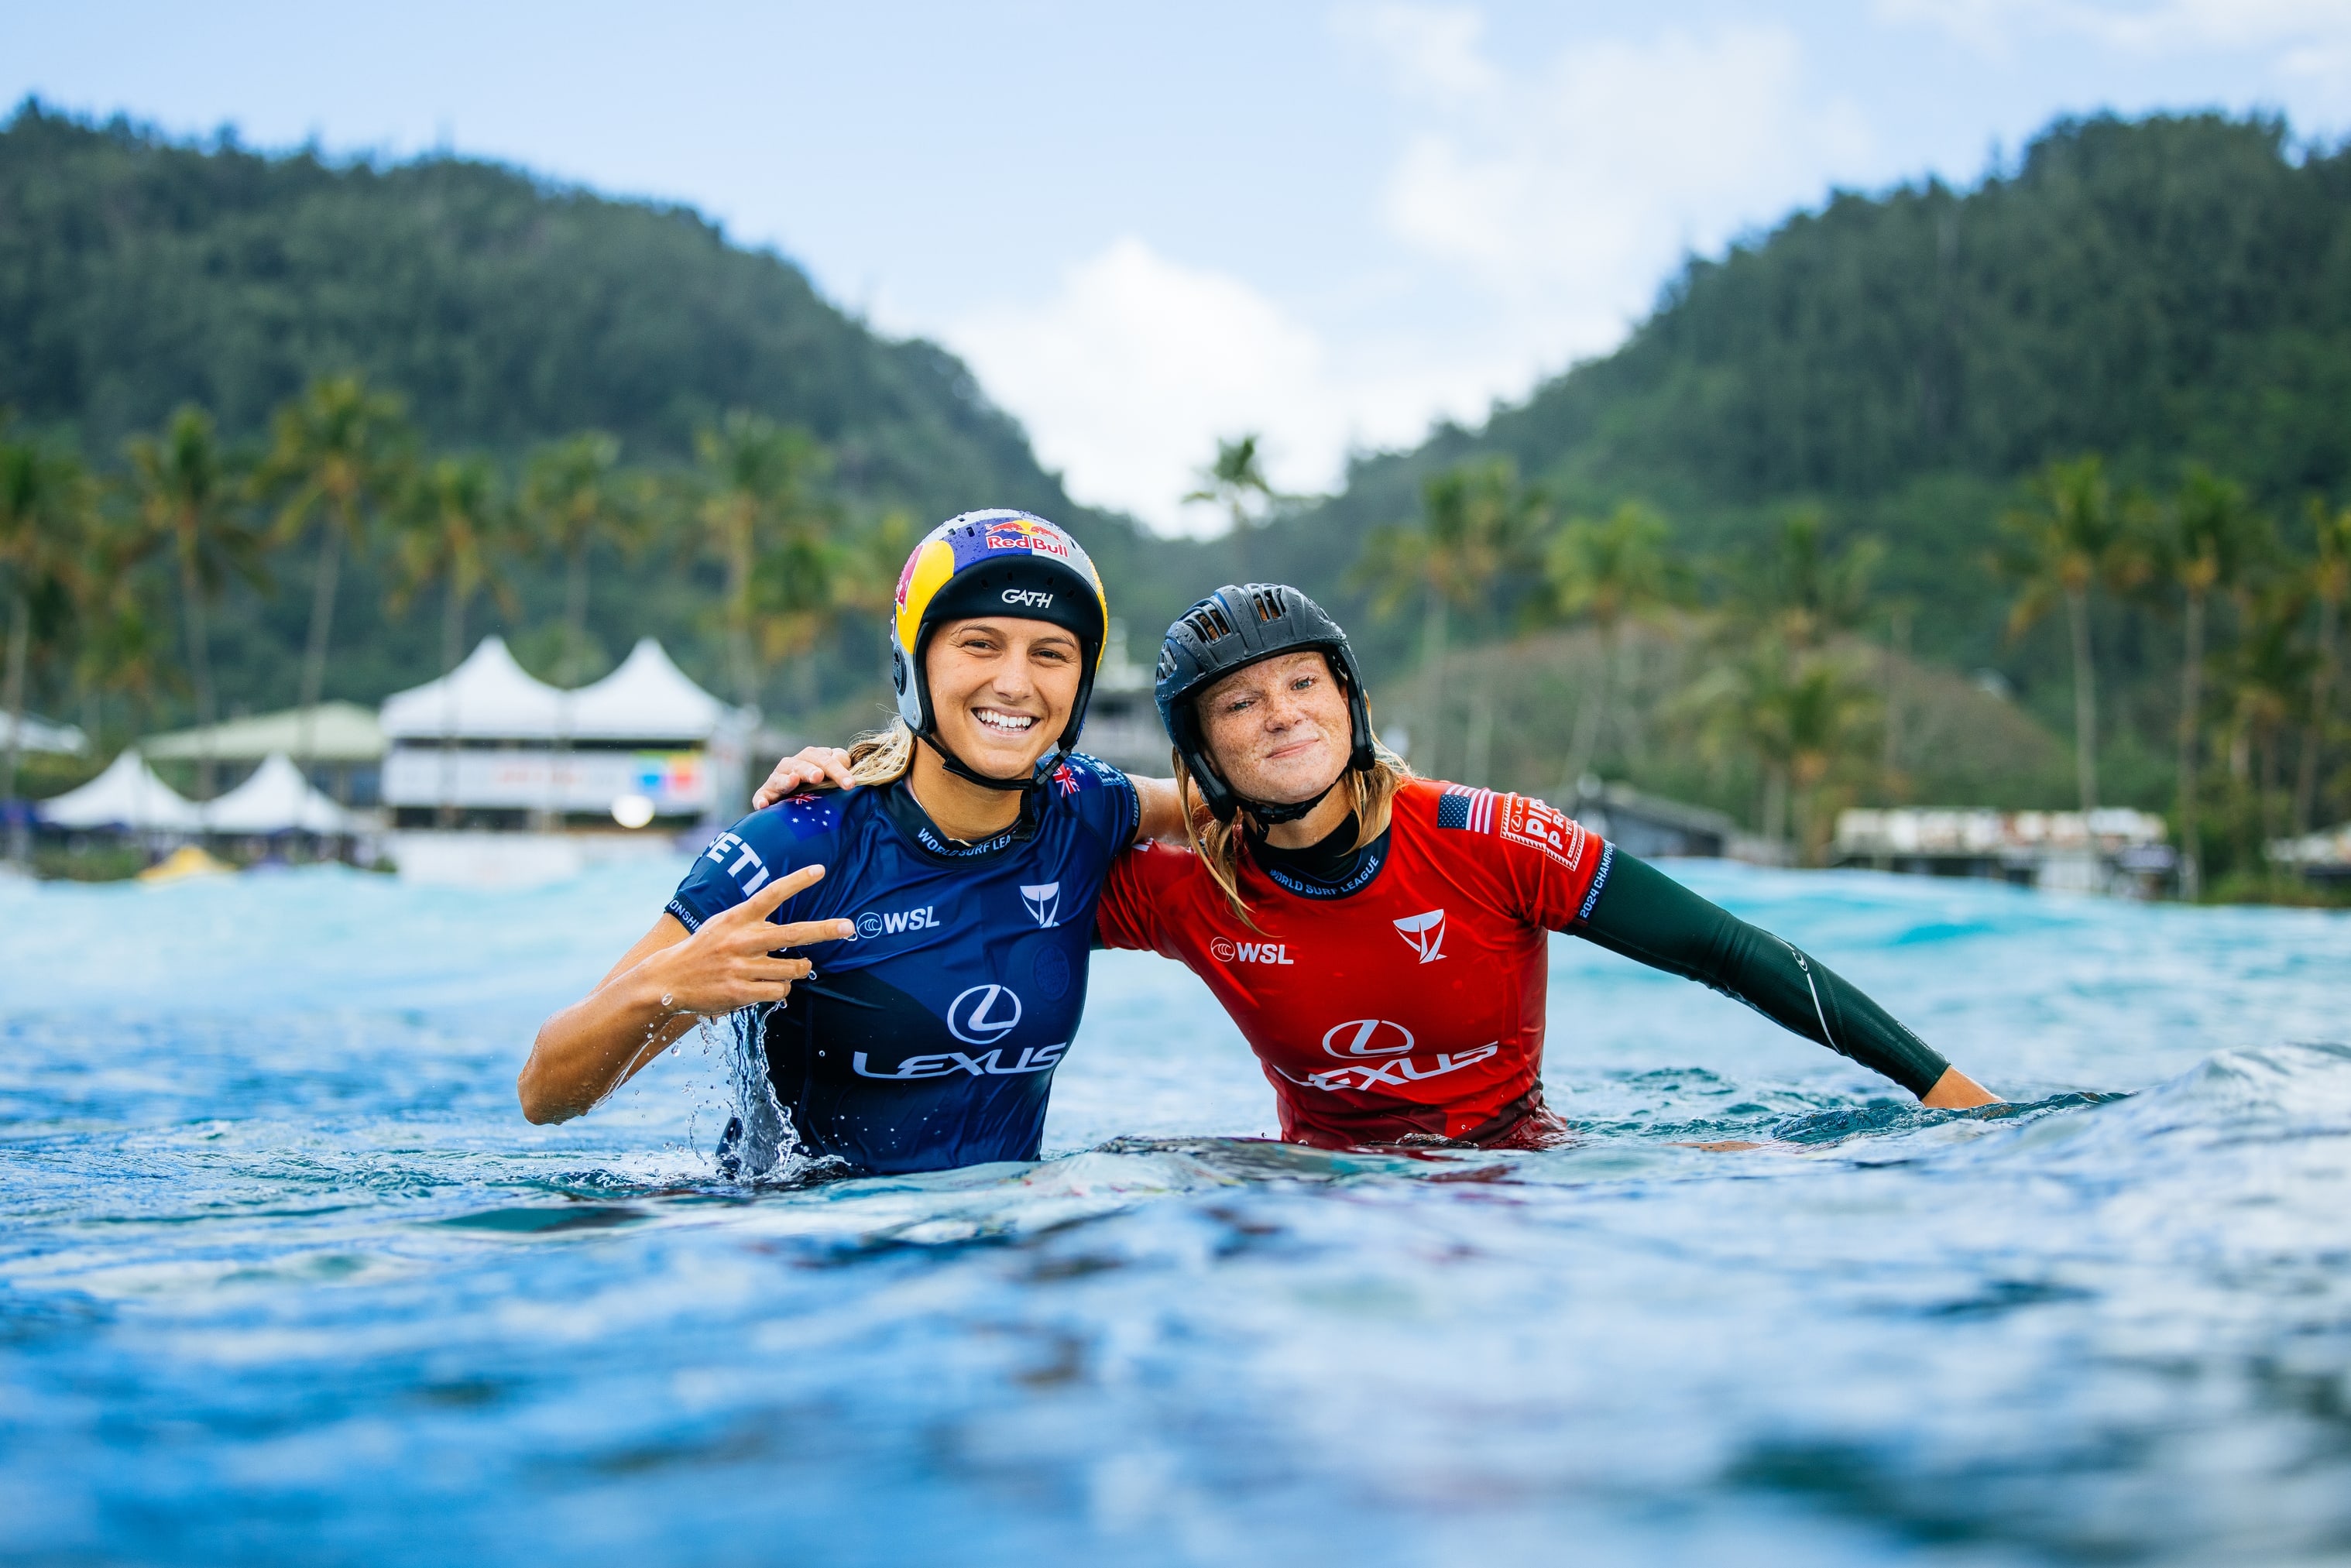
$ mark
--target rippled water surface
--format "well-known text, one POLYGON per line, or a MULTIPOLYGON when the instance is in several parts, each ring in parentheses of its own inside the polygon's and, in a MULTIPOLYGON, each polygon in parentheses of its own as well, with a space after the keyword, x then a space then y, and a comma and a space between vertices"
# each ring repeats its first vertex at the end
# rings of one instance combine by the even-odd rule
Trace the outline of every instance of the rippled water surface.
POLYGON ((1229 1563, 2339 1561, 2351 1552, 2351 922, 2307 913, 2160 910, 1945 883, 1687 865, 1681 875, 1836 965, 2017 1105, 1991 1115, 1923 1113, 1878 1081, 1711 994, 1569 940, 1554 941, 1549 1092, 1585 1133, 1564 1150, 1418 1158, 1326 1155, 1269 1144, 1271 1094, 1204 988, 1156 957, 1098 955, 1087 1022, 1061 1074, 1042 1164, 752 1192, 718 1181, 708 1151, 725 1114, 725 1062, 692 1040, 595 1116, 559 1129, 522 1124, 511 1082, 538 1016, 581 991, 655 913, 675 867, 618 868, 537 894, 455 894, 329 870, 145 889, 0 885, 0 1557, 24 1562, 1229 1563), (1677 1139, 1768 1138, 1756 1153, 1704 1154, 1677 1139))

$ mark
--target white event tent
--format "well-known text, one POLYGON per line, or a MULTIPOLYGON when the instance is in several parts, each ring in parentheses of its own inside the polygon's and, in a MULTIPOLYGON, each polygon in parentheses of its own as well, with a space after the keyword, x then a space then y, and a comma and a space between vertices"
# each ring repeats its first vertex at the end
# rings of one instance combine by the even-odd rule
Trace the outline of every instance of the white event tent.
POLYGON ((448 675, 389 696, 382 706, 379 720, 385 738, 392 743, 455 739, 551 738, 559 732, 562 693, 528 674, 515 660, 501 636, 490 635, 448 675))
POLYGON ((272 835, 291 831, 324 835, 350 835, 361 831, 355 815, 311 786, 284 752, 272 753, 244 783, 199 809, 210 831, 235 835, 272 835))
POLYGON ((737 712, 686 677, 655 639, 641 638, 623 663, 601 680, 569 695, 568 732, 573 738, 669 741, 705 741, 736 721, 737 712))
POLYGON ((72 791, 33 803, 38 819, 55 826, 68 829, 120 828, 135 831, 195 833, 204 827, 203 809, 185 800, 162 780, 136 750, 126 749, 97 778, 72 791))
POLYGON ((601 816, 632 802, 668 821, 711 817, 739 803, 743 754, 755 715, 730 706, 687 678, 653 638, 642 639, 610 675, 570 692, 539 681, 519 666, 501 637, 486 636, 449 675, 388 697, 380 722, 390 747, 382 779, 382 799, 396 812, 450 807, 460 811, 520 814, 601 816))

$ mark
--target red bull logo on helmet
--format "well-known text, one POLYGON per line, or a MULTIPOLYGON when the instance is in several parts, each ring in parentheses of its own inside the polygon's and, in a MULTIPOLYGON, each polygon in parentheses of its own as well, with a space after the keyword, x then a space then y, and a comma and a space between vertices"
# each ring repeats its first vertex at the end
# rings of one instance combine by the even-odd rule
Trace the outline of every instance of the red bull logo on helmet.
POLYGON ((1025 549, 1066 561, 1072 560, 1075 551, 1072 541, 1056 527, 1040 519, 1020 515, 990 523, 983 537, 987 549, 1025 549))
POLYGON ((1099 575, 1082 549, 1053 522, 1028 514, 1007 509, 966 513, 935 527, 909 555, 894 593, 894 622, 900 647, 913 649, 926 610, 946 584, 962 570, 989 559, 996 551, 1020 550, 1075 570, 1102 602, 1102 593, 1099 575))

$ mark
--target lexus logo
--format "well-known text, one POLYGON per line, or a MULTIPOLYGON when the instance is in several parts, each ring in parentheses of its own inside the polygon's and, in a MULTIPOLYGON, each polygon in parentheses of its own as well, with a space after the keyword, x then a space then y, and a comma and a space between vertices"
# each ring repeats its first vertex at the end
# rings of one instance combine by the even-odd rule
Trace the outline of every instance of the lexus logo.
POLYGON ((1416 1041, 1410 1031, 1399 1024, 1385 1019, 1365 1019, 1344 1022, 1331 1029, 1323 1037, 1323 1048, 1329 1054, 1342 1058, 1395 1056, 1412 1051, 1416 1041))
POLYGON ((1055 882, 1042 884, 1021 885, 1019 890, 1029 910, 1041 927, 1050 928, 1057 925, 1059 883, 1055 882))
POLYGON ((1418 953, 1420 964, 1435 961, 1443 956, 1441 948, 1445 932, 1445 910, 1440 908, 1394 920, 1393 924, 1404 940, 1418 953))
POLYGON ((946 1019, 950 1031, 959 1041, 986 1047, 996 1043, 1018 1025, 1023 1013, 1018 994, 1000 985, 987 984, 965 989, 951 1003, 946 1019))

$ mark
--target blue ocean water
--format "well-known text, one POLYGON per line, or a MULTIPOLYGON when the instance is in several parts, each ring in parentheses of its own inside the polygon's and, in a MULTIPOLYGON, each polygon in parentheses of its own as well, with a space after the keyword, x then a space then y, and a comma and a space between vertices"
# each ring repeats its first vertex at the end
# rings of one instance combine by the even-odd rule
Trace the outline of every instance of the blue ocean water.
POLYGON ((1964 883, 1684 864, 1677 874, 1838 967, 2015 1104, 1993 1113, 1938 1114, 1724 999, 1566 938, 1554 940, 1549 1088, 1584 1136, 1553 1152, 1416 1158, 1330 1155, 1269 1145, 1271 1096, 1232 1028, 1189 975, 1148 955, 1098 955, 1087 1022, 1061 1072, 1042 1164, 751 1192, 717 1180, 709 1151, 728 1110, 725 1053, 693 1038, 592 1117, 556 1129, 522 1124, 511 1083, 539 1016, 580 993, 651 920, 678 867, 615 867, 537 893, 453 893, 328 869, 145 888, 0 884, 0 1560, 28 1563, 2320 1563, 2351 1554, 2351 920, 2315 913, 2151 908, 1964 883), (1678 1140, 1767 1139, 1754 1153, 1706 1154, 1678 1140))

